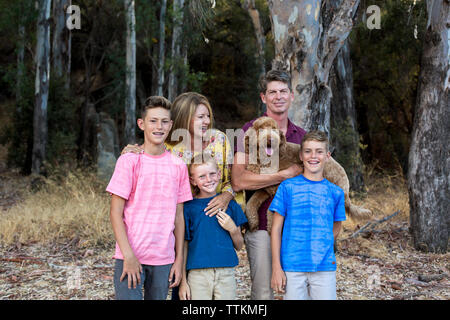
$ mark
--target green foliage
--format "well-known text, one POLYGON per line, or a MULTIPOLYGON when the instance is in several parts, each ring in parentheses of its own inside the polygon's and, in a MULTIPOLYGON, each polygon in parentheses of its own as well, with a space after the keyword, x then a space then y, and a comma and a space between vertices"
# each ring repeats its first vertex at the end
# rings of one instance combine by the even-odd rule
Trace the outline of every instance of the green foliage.
MULTIPOLYGON (((354 84, 356 108, 358 114, 359 130, 363 137, 363 142, 369 146, 363 153, 366 162, 376 159, 386 168, 397 167, 399 162, 406 172, 413 112, 415 102, 418 77, 420 69, 420 59, 426 20, 426 11, 424 1, 418 1, 414 6, 412 1, 386 0, 379 0, 371 2, 381 8, 381 30, 369 30, 363 22, 356 26, 351 33, 351 48, 354 76, 354 84), (413 36, 416 28, 417 39, 413 36)), ((366 10, 363 6, 360 10, 366 10)))

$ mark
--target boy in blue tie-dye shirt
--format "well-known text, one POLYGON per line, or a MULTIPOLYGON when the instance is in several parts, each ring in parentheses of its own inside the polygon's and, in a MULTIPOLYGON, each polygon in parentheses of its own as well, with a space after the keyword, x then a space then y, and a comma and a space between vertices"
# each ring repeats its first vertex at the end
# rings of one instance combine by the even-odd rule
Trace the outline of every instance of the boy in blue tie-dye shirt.
POLYGON ((326 162, 330 157, 327 135, 323 132, 313 131, 304 136, 300 153, 300 157, 304 165, 304 174, 281 182, 269 209, 274 212, 271 240, 272 252, 272 276, 271 287, 279 292, 285 291, 285 299, 303 299, 336 300, 336 260, 334 252, 334 242, 341 228, 341 221, 345 220, 344 193, 341 188, 324 179, 323 170, 326 162))

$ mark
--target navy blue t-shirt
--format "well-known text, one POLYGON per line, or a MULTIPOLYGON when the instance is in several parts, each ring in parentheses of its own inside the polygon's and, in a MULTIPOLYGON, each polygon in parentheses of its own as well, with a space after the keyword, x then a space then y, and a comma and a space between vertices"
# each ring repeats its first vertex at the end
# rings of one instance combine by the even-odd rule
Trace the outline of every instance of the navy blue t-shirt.
MULTIPOLYGON (((216 216, 209 217, 205 214, 204 210, 212 198, 194 199, 184 203, 185 233, 185 240, 189 241, 188 248, 188 252, 186 269, 214 268, 223 267, 233 267, 238 265, 239 261, 229 232, 222 228, 219 223, 216 216)), ((231 200, 226 211, 226 212, 233 220, 237 226, 240 226, 248 221, 240 206, 233 200, 231 200)))

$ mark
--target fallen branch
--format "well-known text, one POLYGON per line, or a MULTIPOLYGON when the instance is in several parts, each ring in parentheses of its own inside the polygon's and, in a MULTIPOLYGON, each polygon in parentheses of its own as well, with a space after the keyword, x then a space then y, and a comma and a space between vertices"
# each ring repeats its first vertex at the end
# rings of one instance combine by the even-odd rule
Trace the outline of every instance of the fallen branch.
POLYGON ((400 210, 397 210, 397 211, 390 215, 383 218, 379 220, 374 221, 370 221, 364 225, 364 226, 354 233, 349 237, 345 239, 342 240, 344 240, 356 237, 358 235, 364 232, 369 232, 373 230, 375 226, 376 226, 394 217, 399 214, 400 210), (370 227, 372 228, 369 230, 365 230, 369 228, 370 227))
POLYGON ((23 263, 31 263, 40 264, 44 264, 44 263, 40 258, 30 257, 16 257, 14 258, 0 258, 0 261, 12 262, 23 263))
POLYGON ((418 280, 424 282, 439 281, 446 277, 448 275, 444 274, 434 274, 432 275, 420 275, 418 276, 418 280))

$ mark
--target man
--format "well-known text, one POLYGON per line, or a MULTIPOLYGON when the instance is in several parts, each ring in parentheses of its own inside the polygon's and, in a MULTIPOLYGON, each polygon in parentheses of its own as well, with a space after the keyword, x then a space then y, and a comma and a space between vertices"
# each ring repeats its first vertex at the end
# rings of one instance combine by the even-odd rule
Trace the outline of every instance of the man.
MULTIPOLYGON (((247 252, 250 265, 252 283, 251 296, 251 300, 266 300, 273 299, 273 292, 271 288, 272 263, 271 258, 270 236, 267 231, 267 211, 273 198, 270 198, 264 202, 258 210, 259 222, 258 230, 254 232, 247 230, 244 237, 247 252)), ((260 96, 267 109, 263 116, 268 116, 276 121, 280 129, 285 135, 288 142, 300 144, 306 131, 292 123, 288 118, 288 111, 294 99, 294 94, 291 87, 291 80, 289 74, 283 71, 271 70, 260 80, 260 96)), ((300 166, 294 165, 289 168, 274 174, 255 174, 245 169, 248 162, 248 155, 245 155, 244 151, 237 148, 232 169, 232 186, 234 191, 246 190, 246 199, 250 198, 254 191, 269 186, 279 184, 286 179, 299 175, 301 172, 300 166)), ((242 128, 244 132, 248 130, 256 119, 254 119, 245 124, 242 128)))

